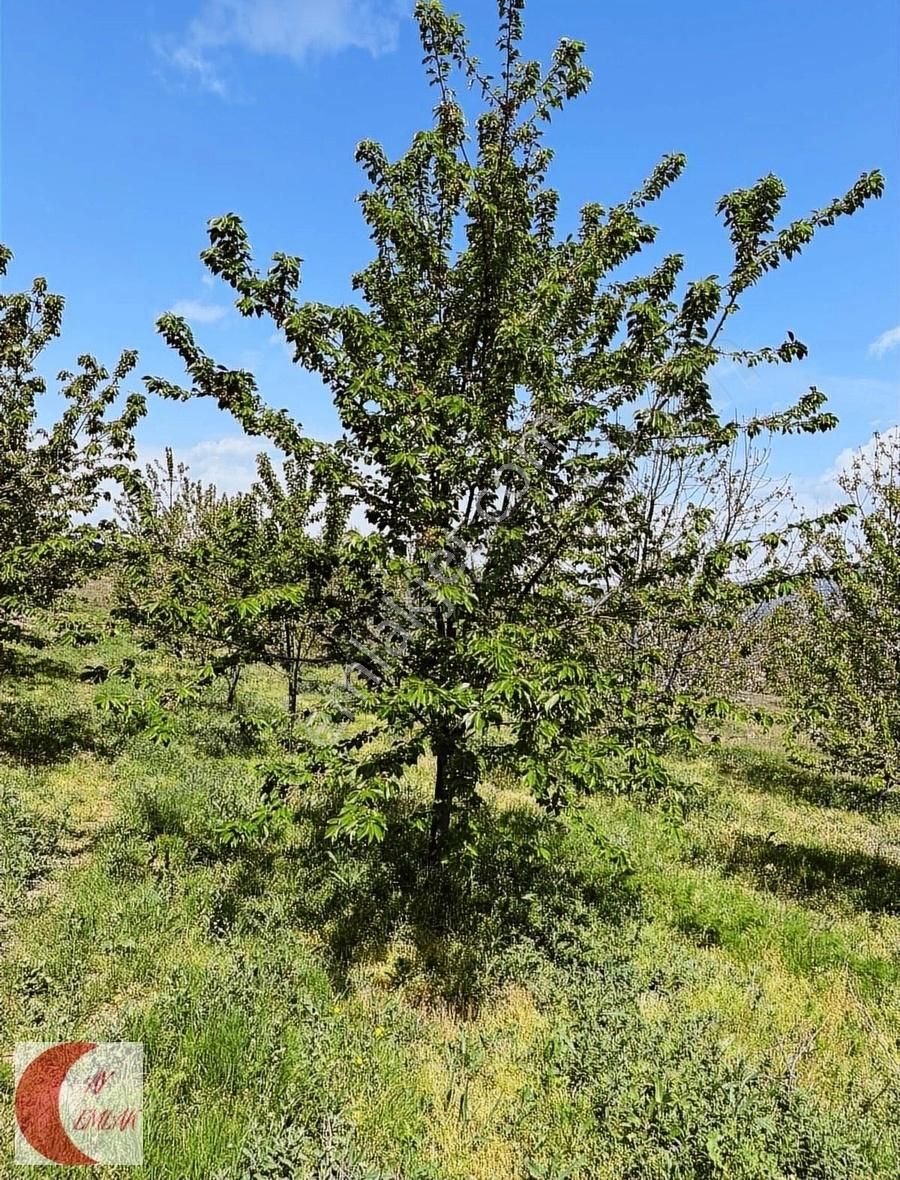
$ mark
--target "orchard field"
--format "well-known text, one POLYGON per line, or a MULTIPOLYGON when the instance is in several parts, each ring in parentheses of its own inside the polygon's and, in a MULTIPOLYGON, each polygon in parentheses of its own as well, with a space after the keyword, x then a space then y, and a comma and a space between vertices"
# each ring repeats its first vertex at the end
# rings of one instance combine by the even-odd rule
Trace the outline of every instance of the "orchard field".
MULTIPOLYGON (((96 710, 81 668, 136 653, 126 634, 85 646, 15 647, 16 687, 5 687, 2 786, 2 1040, 143 1040, 148 1059, 146 1174, 156 1177, 453 1178, 715 1176, 892 1177, 900 1164, 897 1043, 900 1036, 900 815, 850 782, 790 767, 775 732, 743 727, 676 768, 695 788, 681 821, 626 796, 596 798, 562 826, 550 823, 514 781, 499 779, 484 786, 486 811, 478 856, 455 866, 445 906, 417 882, 424 849, 403 823, 428 796, 429 766, 408 774, 384 842, 361 849, 323 840, 334 801, 315 791, 287 795, 296 816, 264 837, 234 845, 227 824, 257 810, 260 748, 241 733, 243 710, 280 710, 279 686, 265 669, 251 668, 233 713, 219 692, 181 714, 172 744, 159 748, 140 735, 125 739, 96 710)), ((78 611, 100 632, 105 618, 95 596, 78 611)))
MULTIPOLYGON (((64 301, 43 277, 0 297, 0 1141, 72 1161, 61 1091, 75 1073, 15 1072, 15 1045, 137 1041, 145 1058, 142 1171, 94 1161, 97 1176, 215 1180, 897 1180, 900 1164, 900 427, 879 416, 866 440, 822 452, 840 417, 814 380, 776 397, 810 350, 790 327, 762 344, 759 287, 868 217, 886 190, 881 171, 861 171, 840 195, 801 211, 771 171, 717 200, 719 273, 694 272, 689 254, 663 249, 652 216, 687 168, 680 151, 663 155, 630 194, 574 207, 558 189, 551 130, 592 84, 583 42, 563 37, 544 64, 525 53, 524 0, 500 0, 489 64, 474 54, 462 21, 436 0, 419 0, 413 22, 433 106, 399 158, 369 138, 356 145, 371 260, 347 280, 347 303, 305 298, 302 259, 280 251, 261 267, 236 212, 208 221, 204 278, 234 309, 183 302, 155 322, 167 368, 135 378, 139 356, 129 349, 109 368, 85 353, 53 383, 47 373, 62 347, 64 301), (224 487, 193 472, 174 446, 144 447, 145 418, 178 439, 181 417, 210 409, 239 431, 225 454, 255 454, 255 474, 224 487), (204 341, 255 319, 304 375, 290 408, 278 408, 250 363, 220 363, 204 341), (760 385, 755 407, 721 396, 721 374, 747 370, 760 385), (824 476, 775 476, 815 453, 824 476), (306 430, 326 403, 335 429, 306 430)), ((847 335, 840 285, 830 292, 828 334, 847 335)), ((870 345, 872 363, 900 345, 899 327, 870 345)), ((209 85, 212 67, 198 51, 182 60, 209 85)), ((12 250, 0 245, 0 278, 13 267, 12 250)))

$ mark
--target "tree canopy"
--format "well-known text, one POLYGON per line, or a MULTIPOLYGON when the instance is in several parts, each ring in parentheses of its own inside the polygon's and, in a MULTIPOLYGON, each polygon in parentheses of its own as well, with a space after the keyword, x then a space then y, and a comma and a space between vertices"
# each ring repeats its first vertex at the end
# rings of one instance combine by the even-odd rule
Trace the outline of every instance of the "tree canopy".
MULTIPOLYGON (((610 630, 639 624, 663 589, 678 584, 693 606, 680 617, 684 628, 703 626, 703 609, 756 553, 755 538, 741 531, 713 540, 713 513, 692 509, 684 518, 684 542, 675 552, 651 543, 656 521, 646 492, 634 492, 634 478, 658 462, 724 455, 741 437, 827 430, 835 423, 818 388, 810 388, 783 411, 741 422, 720 415, 710 394, 709 371, 724 357, 744 365, 791 363, 807 353, 794 334, 751 351, 728 351, 722 336, 750 287, 808 246, 815 234, 882 193, 880 173, 863 174, 846 193, 804 217, 778 226, 786 186, 772 174, 722 197, 717 206, 734 254, 728 274, 684 278, 685 258, 670 252, 641 274, 632 261, 658 237, 645 213, 686 167, 682 154, 665 156, 629 197, 611 205, 587 203, 571 233, 559 225, 559 195, 551 185, 547 129, 556 114, 591 84, 581 42, 563 39, 546 67, 522 55, 524 0, 501 0, 496 69, 491 73, 470 51, 462 23, 434 0, 416 5, 426 73, 436 95, 432 122, 396 161, 369 139, 356 149, 368 186, 359 198, 375 256, 353 279, 357 300, 339 307, 300 298, 301 259, 278 252, 265 274, 255 267, 246 229, 233 212, 211 220, 204 263, 233 288, 242 315, 271 317, 302 366, 320 377, 330 391, 343 429, 334 444, 310 439, 288 412, 267 407, 251 373, 218 365, 200 347, 184 319, 166 314, 158 329, 185 362, 189 388, 149 377, 148 389, 171 398, 208 397, 233 414, 249 434, 268 437, 291 459, 309 464, 324 495, 345 495, 363 511, 370 530, 354 541, 379 589, 365 624, 347 638, 354 706, 372 719, 372 748, 362 742, 340 763, 348 793, 334 830, 379 835, 383 806, 404 767, 431 752, 436 766, 430 837, 433 856, 445 855, 455 813, 461 838, 477 809, 477 781, 490 768, 510 767, 551 810, 607 781, 620 764, 647 767, 669 732, 689 732, 703 712, 703 700, 668 698, 651 725, 610 725, 610 717, 638 714, 650 671, 644 654, 623 672, 603 658, 610 630), (481 108, 470 121, 455 86, 472 90, 481 108)), ((743 581, 757 596, 775 591, 782 578, 776 542, 743 581)))
MULTIPOLYGON (((114 417, 123 382, 136 365, 137 353, 124 351, 111 373, 88 354, 78 357, 78 371, 63 371, 57 376, 65 409, 55 425, 41 426, 41 398, 48 390, 38 367, 44 349, 61 334, 64 298, 49 291, 45 279, 36 277, 29 292, 0 294, 0 640, 16 628, 19 617, 29 608, 46 605, 98 565, 103 547, 103 529, 90 519, 102 502, 111 500, 111 487, 130 483, 135 461, 134 428, 146 410, 143 394, 130 393, 114 417)), ((5 274, 13 253, 0 245, 0 277, 5 274)))

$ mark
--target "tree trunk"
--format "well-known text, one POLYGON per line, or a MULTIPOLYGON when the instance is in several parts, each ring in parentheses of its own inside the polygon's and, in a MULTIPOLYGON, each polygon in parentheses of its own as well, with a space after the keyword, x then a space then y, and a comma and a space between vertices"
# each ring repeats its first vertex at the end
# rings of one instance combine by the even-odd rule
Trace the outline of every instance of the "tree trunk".
POLYGON ((301 663, 299 645, 289 625, 285 624, 284 638, 285 642, 285 653, 284 666, 287 677, 288 699, 287 704, 292 726, 297 712, 299 689, 299 680, 301 663))
POLYGON ((435 750, 436 764, 435 784, 429 842, 429 861, 436 864, 440 859, 446 846, 450 829, 454 793, 454 784, 449 774, 450 753, 445 745, 435 750))
POLYGON ((288 711, 292 718, 296 717, 298 703, 299 691, 299 664, 296 660, 289 668, 288 677, 288 711))
POLYGON ((438 864, 446 851, 455 803, 470 794, 475 782, 475 761, 470 751, 448 735, 434 741, 432 748, 436 759, 435 783, 429 841, 429 861, 433 864, 438 864))
POLYGON ((226 702, 227 709, 233 709, 235 702, 236 694, 241 673, 241 665, 237 665, 230 670, 228 677, 228 688, 226 702))

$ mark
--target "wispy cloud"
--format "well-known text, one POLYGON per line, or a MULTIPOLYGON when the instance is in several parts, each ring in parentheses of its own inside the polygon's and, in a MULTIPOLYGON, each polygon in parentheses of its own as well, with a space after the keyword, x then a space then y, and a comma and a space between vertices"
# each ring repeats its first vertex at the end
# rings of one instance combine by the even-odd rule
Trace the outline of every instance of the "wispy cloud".
POLYGON ((881 334, 870 346, 869 351, 870 355, 880 358, 890 351, 900 348, 900 324, 898 326, 888 330, 881 334))
POLYGON ((228 97, 229 91, 215 64, 197 48, 188 43, 179 43, 171 41, 157 41, 156 48, 158 53, 173 69, 175 73, 197 85, 201 89, 224 99, 228 97))
POLYGON ((840 503, 845 503, 848 497, 840 486, 839 479, 860 463, 865 471, 877 472, 883 460, 883 444, 900 444, 900 425, 893 425, 869 438, 866 442, 856 447, 849 447, 840 451, 826 469, 816 476, 807 477, 795 475, 789 481, 795 505, 807 516, 815 516, 829 511, 840 503))
POLYGON ((838 454, 833 465, 823 476, 823 481, 836 483, 839 477, 851 471, 855 465, 860 464, 866 471, 877 472, 880 468, 884 454, 884 444, 900 445, 900 425, 894 425, 870 438, 865 444, 855 448, 846 448, 838 454))
MULTIPOLYGON (((277 460, 277 453, 267 440, 238 435, 206 440, 186 447, 173 446, 175 461, 186 464, 190 478, 214 485, 220 492, 231 494, 240 491, 247 491, 257 478, 256 456, 264 451, 277 460)), ((141 449, 139 456, 141 463, 164 462, 164 448, 141 449)))
POLYGON ((206 324, 216 323, 225 317, 228 313, 228 308, 224 306, 195 300, 181 300, 172 305, 171 312, 191 322, 206 324))
POLYGON ((203 441, 187 449, 177 457, 187 464, 193 478, 215 484, 219 491, 229 493, 248 490, 256 478, 256 456, 263 451, 272 454, 274 450, 267 441, 243 436, 231 436, 213 440, 203 441))
POLYGON ((232 93, 222 73, 223 52, 235 48, 259 55, 284 57, 302 64, 310 55, 334 53, 353 47, 377 55, 395 48, 400 19, 409 6, 399 0, 206 0, 182 34, 158 41, 157 50, 177 72, 209 92, 224 98, 232 93))

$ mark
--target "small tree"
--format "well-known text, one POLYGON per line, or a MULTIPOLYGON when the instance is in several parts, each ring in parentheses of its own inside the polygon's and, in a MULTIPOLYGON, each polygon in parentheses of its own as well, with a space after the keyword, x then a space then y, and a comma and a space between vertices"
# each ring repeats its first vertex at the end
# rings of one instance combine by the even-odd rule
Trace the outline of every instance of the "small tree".
MULTIPOLYGON (((104 526, 87 522, 102 501, 110 501, 109 481, 127 485, 131 479, 135 457, 133 431, 146 408, 142 394, 129 394, 118 417, 111 416, 122 383, 136 365, 137 353, 124 352, 111 374, 88 355, 78 357, 79 372, 60 372, 60 394, 67 404, 61 417, 52 427, 39 426, 39 400, 47 388, 36 368, 44 348, 61 333, 64 299, 47 291, 46 280, 37 277, 28 293, 0 294, 0 642, 14 632, 22 615, 32 608, 46 606, 98 565, 103 555, 104 526)), ((4 275, 13 254, 0 245, 0 275, 4 275)))
POLYGON ((631 528, 617 528, 602 540, 616 551, 613 563, 605 550, 600 582, 592 585, 583 610, 595 611, 609 623, 601 635, 603 664, 618 671, 621 708, 611 713, 604 731, 626 744, 632 755, 627 761, 628 776, 633 785, 639 764, 659 779, 663 769, 651 755, 696 741, 699 721, 714 725, 738 708, 754 675, 750 662, 757 656, 756 625, 759 597, 770 593, 773 579, 780 580, 796 567, 795 555, 766 543, 779 523, 790 517, 791 505, 787 485, 767 476, 768 453, 743 432, 730 447, 710 449, 703 441, 661 437, 627 482, 622 511, 631 528))
MULTIPOLYGON (((350 767, 351 790, 332 831, 381 835, 383 802, 403 768, 429 751, 436 761, 429 847, 435 860, 445 855, 453 815, 472 816, 479 776, 492 766, 509 766, 546 806, 560 808, 572 792, 597 787, 624 746, 596 740, 612 710, 620 707, 624 685, 602 660, 603 636, 622 621, 625 604, 595 610, 607 584, 623 579, 645 526, 625 509, 626 483, 663 437, 714 454, 731 447, 743 428, 716 413, 706 376, 724 354, 749 364, 791 362, 807 350, 790 332, 780 346, 728 355, 718 340, 749 287, 809 243, 816 230, 857 209, 883 188, 878 173, 862 176, 845 197, 776 231, 785 186, 771 175, 719 203, 735 254, 732 272, 679 285, 684 259, 673 253, 640 278, 615 274, 657 235, 641 214, 683 171, 683 156, 666 156, 630 198, 609 208, 587 204, 573 233, 557 235, 558 196, 546 181, 552 154, 542 138, 553 115, 590 84, 581 42, 562 40, 546 70, 521 56, 523 0, 500 0, 499 71, 488 75, 469 50, 462 25, 433 0, 416 7, 426 70, 437 96, 433 123, 395 163, 371 140, 356 149, 369 186, 359 199, 375 248, 375 259, 353 279, 360 303, 337 307, 299 300, 300 259, 277 253, 267 274, 257 272, 243 225, 233 213, 211 221, 205 262, 234 288, 242 314, 271 316, 303 366, 320 375, 332 392, 344 432, 334 447, 309 441, 287 412, 265 408, 251 374, 219 367, 203 353, 183 319, 167 314, 158 328, 187 365, 191 390, 149 378, 149 389, 171 397, 211 396, 252 434, 265 434, 289 454, 308 456, 321 476, 353 491, 374 530, 360 540, 382 589, 378 612, 355 639, 354 679, 362 708, 376 715, 387 737, 350 767), (483 104, 471 126, 450 84, 457 70, 483 104)), ((786 412, 746 424, 744 430, 816 431, 834 424, 814 388, 786 412)), ((739 552, 738 538, 718 547, 699 562, 700 576, 713 585, 739 552)), ((640 575, 645 590, 669 577, 670 562, 654 558, 640 575)))
POLYGON ((170 448, 163 463, 151 464, 120 507, 127 540, 120 565, 118 613, 180 657, 207 665, 210 674, 228 677, 228 705, 233 704, 241 669, 254 661, 279 669, 287 680, 287 712, 295 718, 305 673, 316 665, 335 661, 335 631, 347 618, 342 603, 354 601, 341 591, 348 573, 350 553, 344 541, 348 506, 338 494, 321 498, 321 489, 312 478, 308 462, 287 459, 281 480, 267 455, 258 456, 258 480, 248 492, 223 497, 213 486, 191 480, 185 465, 176 465, 170 448))
POLYGON ((838 481, 855 512, 847 528, 829 530, 810 555, 806 579, 793 598, 780 607, 770 626, 777 638, 772 657, 773 681, 792 709, 797 729, 812 741, 834 769, 867 779, 883 795, 900 788, 900 431, 875 438, 873 446, 857 456, 838 481))
POLYGON ((258 461, 259 479, 252 491, 259 508, 255 558, 261 608, 257 617, 260 653, 264 661, 283 670, 287 684, 287 709, 294 719, 305 674, 313 668, 334 662, 342 647, 342 634, 359 614, 361 584, 352 574, 360 566, 348 545, 347 522, 351 502, 336 488, 324 489, 318 480, 312 463, 294 458, 285 461, 283 479, 279 479, 269 457, 261 455, 258 461), (281 586, 284 592, 273 596, 266 592, 281 586))
POLYGON ((172 447, 165 447, 163 459, 146 464, 140 477, 132 481, 126 495, 117 500, 116 507, 120 527, 127 536, 145 540, 149 548, 164 552, 178 549, 206 535, 212 521, 228 501, 213 485, 191 479, 187 465, 176 461, 172 447))
POLYGON ((116 585, 115 614, 139 630, 148 646, 161 645, 178 657, 208 666, 228 679, 228 706, 233 704, 243 662, 248 658, 251 636, 235 612, 222 609, 247 591, 246 533, 255 534, 255 515, 252 510, 243 513, 240 498, 220 495, 214 485, 191 479, 186 465, 176 462, 171 448, 166 447, 164 460, 148 464, 117 505, 122 533, 116 585))

